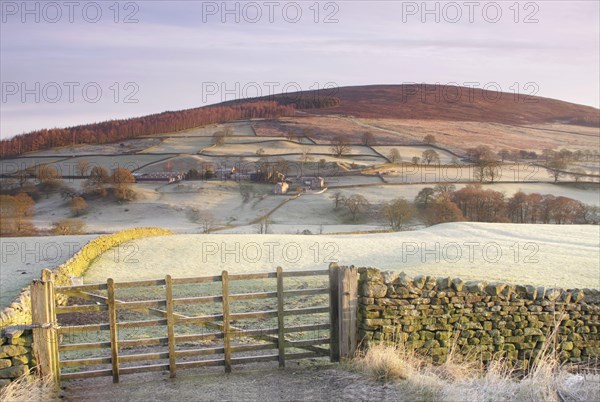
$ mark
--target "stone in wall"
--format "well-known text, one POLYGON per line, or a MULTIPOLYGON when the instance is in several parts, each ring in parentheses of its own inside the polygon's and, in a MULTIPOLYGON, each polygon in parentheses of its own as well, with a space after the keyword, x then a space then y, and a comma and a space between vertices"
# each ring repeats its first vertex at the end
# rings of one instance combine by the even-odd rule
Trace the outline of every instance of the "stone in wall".
POLYGON ((29 373, 31 368, 35 366, 35 362, 32 356, 31 343, 32 345, 32 334, 30 329, 23 327, 10 327, 0 330, 0 386, 3 386, 20 377, 29 373))

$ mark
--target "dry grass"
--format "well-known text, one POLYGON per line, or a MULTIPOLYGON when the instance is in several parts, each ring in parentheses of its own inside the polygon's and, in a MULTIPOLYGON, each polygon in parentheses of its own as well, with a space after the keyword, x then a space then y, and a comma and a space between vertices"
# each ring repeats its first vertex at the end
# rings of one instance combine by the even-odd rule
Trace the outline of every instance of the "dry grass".
POLYGON ((422 401, 526 401, 534 402, 543 401, 588 401, 600 399, 600 376, 573 374, 560 366, 552 354, 544 354, 523 377, 518 378, 512 365, 505 361, 495 361, 485 368, 475 360, 458 360, 451 354, 448 361, 439 366, 428 364, 417 355, 398 346, 375 345, 350 362, 351 369, 364 373, 378 381, 395 383, 407 400, 422 401))
POLYGON ((568 371, 566 366, 560 364, 556 352, 556 343, 559 324, 564 319, 564 314, 557 318, 552 331, 537 355, 530 362, 530 369, 524 373, 515 371, 515 365, 505 360, 492 361, 486 368, 475 355, 463 356, 458 352, 457 337, 451 347, 446 361, 437 366, 427 363, 413 351, 408 351, 401 345, 373 345, 368 350, 359 352, 358 356, 350 364, 352 369, 362 372, 379 381, 394 382, 401 390, 402 394, 407 396, 407 400, 446 401, 523 401, 532 402, 543 401, 556 402, 600 400, 600 374, 589 375, 575 374, 568 371))
POLYGON ((59 400, 57 390, 49 377, 43 378, 31 375, 26 375, 11 383, 0 390, 0 401, 38 402, 55 401, 59 400))

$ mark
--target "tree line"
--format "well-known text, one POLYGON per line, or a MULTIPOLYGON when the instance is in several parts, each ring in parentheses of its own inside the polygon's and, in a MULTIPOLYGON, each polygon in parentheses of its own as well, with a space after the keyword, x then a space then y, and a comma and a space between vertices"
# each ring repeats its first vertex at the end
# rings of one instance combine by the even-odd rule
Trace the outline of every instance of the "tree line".
POLYGON ((294 114, 295 108, 294 104, 284 105, 275 102, 260 101, 226 105, 227 106, 211 106, 156 114, 135 118, 108 121, 97 123, 66 128, 43 129, 20 135, 0 141, 0 157, 13 157, 29 152, 64 146, 79 144, 100 144, 111 143, 140 136, 166 133, 188 129, 200 126, 242 119, 261 118, 276 118, 282 116, 290 116, 294 114))
POLYGON ((600 209, 594 205, 588 205, 568 197, 536 193, 527 194, 521 191, 517 192, 511 197, 506 197, 503 193, 489 189, 484 189, 478 184, 471 184, 457 191, 453 184, 441 184, 434 187, 424 187, 415 198, 415 204, 424 220, 428 224, 463 221, 482 222, 517 223, 548 224, 600 224, 600 209))
POLYGON ((59 193, 68 204, 73 217, 62 219, 54 223, 50 232, 57 235, 78 234, 84 233, 85 224, 79 217, 88 211, 87 200, 111 197, 115 201, 120 203, 133 200, 135 195, 132 185, 136 180, 130 171, 124 168, 118 168, 110 172, 105 167, 96 166, 91 169, 88 179, 84 183, 81 191, 76 191, 65 183, 57 169, 53 166, 43 165, 36 169, 34 183, 30 182, 28 177, 24 176, 24 180, 6 179, 0 181, 0 236, 33 236, 39 232, 32 223, 36 202, 44 194, 47 198, 53 193, 59 193))
POLYGON ((593 205, 588 205, 568 197, 546 194, 517 192, 511 197, 506 197, 504 193, 484 188, 479 184, 471 184, 459 190, 452 183, 443 183, 435 186, 422 188, 412 203, 401 197, 386 203, 377 205, 370 204, 364 196, 359 194, 345 195, 338 191, 330 196, 335 212, 344 207, 354 223, 367 211, 383 220, 393 230, 403 230, 410 224, 421 222, 429 225, 461 221, 507 223, 553 224, 600 224, 600 207, 593 205))

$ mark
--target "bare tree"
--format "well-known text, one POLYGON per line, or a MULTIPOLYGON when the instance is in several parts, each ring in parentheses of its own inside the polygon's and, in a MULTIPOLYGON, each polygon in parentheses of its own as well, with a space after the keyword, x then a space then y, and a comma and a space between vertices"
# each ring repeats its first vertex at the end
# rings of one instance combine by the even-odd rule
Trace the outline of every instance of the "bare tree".
POLYGON ((393 230, 398 230, 402 229, 407 222, 415 216, 416 211, 413 205, 403 198, 398 198, 385 205, 383 209, 384 214, 390 225, 393 230))
POLYGON ((511 153, 510 152, 508 149, 503 148, 498 152, 498 156, 500 157, 502 162, 503 162, 507 159, 508 159, 511 153))
POLYGON ((250 199, 255 192, 254 188, 251 184, 241 183, 239 189, 240 193, 242 197, 242 200, 244 204, 249 202, 250 199))
POLYGON ((482 145, 477 147, 467 149, 466 153, 468 158, 473 162, 477 163, 482 162, 496 161, 496 155, 491 150, 488 146, 482 145))
POLYGON ((339 206, 343 203, 345 199, 341 192, 338 191, 329 197, 334 201, 334 209, 337 210, 338 210, 339 206))
POLYGON ((376 143, 375 138, 373 134, 369 132, 367 132, 362 135, 362 141, 363 145, 368 146, 374 145, 376 143))
POLYGON ((434 144, 436 141, 435 135, 429 134, 425 136, 423 140, 425 144, 434 144))
POLYGON ((389 161, 392 163, 397 163, 401 161, 402 159, 399 150, 396 148, 392 148, 389 153, 388 156, 389 161))
POLYGON ((59 188, 62 184, 62 177, 58 170, 55 166, 43 165, 37 168, 36 174, 36 178, 40 184, 41 188, 48 193, 59 188))
POLYGON ((416 203, 419 208, 427 208, 433 199, 435 195, 435 191, 434 188, 428 187, 423 187, 419 192, 415 198, 415 205, 416 203))
POLYGON ((412 164, 416 165, 419 164, 420 160, 420 157, 415 156, 410 160, 412 160, 412 164))
POLYGON ((369 203, 365 197, 358 194, 356 194, 349 197, 344 200, 344 204, 351 214, 352 216, 352 221, 356 221, 358 216, 369 206, 369 203))
POLYGON ((565 161, 560 158, 554 158, 554 159, 549 162, 548 162, 546 166, 549 172, 550 176, 554 178, 554 183, 557 183, 559 179, 563 174, 564 176, 564 170, 566 169, 567 165, 565 161))
POLYGON ((571 175, 575 181, 575 182, 579 182, 586 174, 586 171, 582 168, 578 167, 571 170, 571 175))
POLYGON ((310 154, 310 148, 308 147, 303 147, 301 150, 301 154, 300 159, 303 165, 312 160, 313 160, 313 158, 310 154))
POLYGON ((349 143, 344 137, 341 136, 337 136, 332 140, 330 149, 335 156, 340 157, 350 152, 352 148, 351 147, 349 143))
POLYGON ((80 160, 77 164, 77 172, 79 176, 86 176, 89 168, 90 164, 87 160, 80 160))
POLYGON ((123 168, 114 169, 111 179, 114 186, 114 194, 118 201, 129 201, 134 200, 135 194, 131 187, 134 182, 135 184, 135 179, 130 170, 123 168))
POLYGON ((434 192, 438 195, 450 194, 456 190, 456 186, 454 184, 450 183, 441 183, 434 186, 434 192))
POLYGON ((84 198, 80 197, 75 197, 71 199, 70 204, 70 209, 74 216, 79 216, 85 212, 87 210, 88 206, 84 198))
POLYGON ((0 195, 0 234, 5 235, 35 235, 36 230, 31 221, 35 205, 34 200, 28 195, 24 193, 20 193, 15 196, 5 195, 0 195))
POLYGON ((498 179, 501 175, 501 167, 499 163, 495 162, 487 162, 486 164, 485 162, 484 173, 484 179, 488 179, 490 183, 494 183, 496 179, 498 179))
POLYGON ((435 150, 430 149, 423 151, 422 158, 429 166, 432 162, 435 163, 439 163, 440 161, 439 155, 435 150))
POLYGON ((216 146, 220 146, 224 144, 226 135, 225 132, 221 131, 217 131, 219 132, 214 133, 212 137, 213 137, 213 144, 216 146))
POLYGON ((83 185, 87 192, 98 195, 104 198, 107 194, 106 186, 110 181, 110 175, 107 169, 101 166, 94 166, 91 170, 88 178, 83 185))

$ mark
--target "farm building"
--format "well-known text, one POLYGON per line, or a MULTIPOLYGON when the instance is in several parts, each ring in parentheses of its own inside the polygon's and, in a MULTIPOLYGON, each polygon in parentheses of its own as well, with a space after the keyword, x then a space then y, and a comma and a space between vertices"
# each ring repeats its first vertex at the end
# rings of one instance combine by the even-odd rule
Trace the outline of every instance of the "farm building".
POLYGON ((273 193, 279 195, 287 193, 287 192, 289 188, 289 184, 285 182, 278 182, 280 183, 276 183, 273 190, 273 193))
POLYGON ((323 178, 321 177, 301 177, 297 179, 297 181, 300 186, 313 190, 319 190, 324 188, 325 187, 325 183, 323 178))
POLYGON ((138 182, 162 182, 173 183, 182 181, 184 177, 184 173, 178 172, 155 172, 153 173, 134 173, 133 175, 137 183, 138 182))

